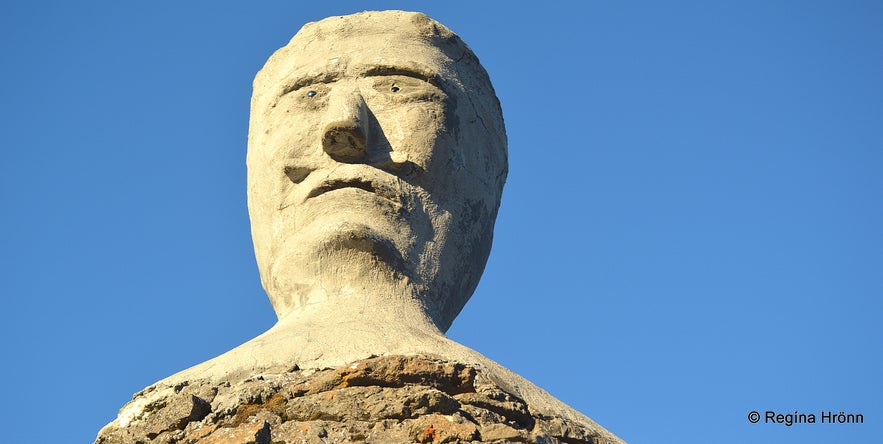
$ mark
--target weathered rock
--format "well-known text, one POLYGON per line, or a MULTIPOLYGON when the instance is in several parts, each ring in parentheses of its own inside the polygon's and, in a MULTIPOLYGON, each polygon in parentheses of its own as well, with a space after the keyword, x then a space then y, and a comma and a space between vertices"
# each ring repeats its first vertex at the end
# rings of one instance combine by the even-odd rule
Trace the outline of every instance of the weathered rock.
POLYGON ((175 387, 153 386, 138 394, 121 411, 120 417, 100 432, 95 444, 150 443, 210 444, 377 443, 476 443, 481 442, 606 443, 603 433, 564 418, 538 415, 523 400, 499 387, 480 368, 427 356, 386 356, 357 361, 348 366, 314 372, 296 370, 247 378, 240 381, 217 384, 207 380, 195 380, 175 387))

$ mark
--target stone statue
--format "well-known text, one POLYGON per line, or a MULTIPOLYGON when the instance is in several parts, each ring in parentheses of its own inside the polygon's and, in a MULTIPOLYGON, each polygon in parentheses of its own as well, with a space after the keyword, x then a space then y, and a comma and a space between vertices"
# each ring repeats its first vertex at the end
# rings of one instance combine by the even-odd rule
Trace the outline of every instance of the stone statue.
POLYGON ((425 356, 476 367, 504 392, 524 401, 534 415, 558 417, 591 431, 596 441, 621 442, 606 430, 538 388, 476 352, 446 338, 444 334, 472 294, 483 271, 491 247, 494 223, 507 173, 507 142, 501 108, 487 74, 467 45, 446 27, 420 13, 385 11, 330 18, 305 25, 286 46, 275 52, 254 79, 247 153, 249 212, 257 261, 262 281, 279 320, 268 332, 220 356, 165 379, 137 395, 103 431, 123 429, 143 418, 151 400, 203 380, 214 384, 294 371, 321 371, 380 356, 425 356))

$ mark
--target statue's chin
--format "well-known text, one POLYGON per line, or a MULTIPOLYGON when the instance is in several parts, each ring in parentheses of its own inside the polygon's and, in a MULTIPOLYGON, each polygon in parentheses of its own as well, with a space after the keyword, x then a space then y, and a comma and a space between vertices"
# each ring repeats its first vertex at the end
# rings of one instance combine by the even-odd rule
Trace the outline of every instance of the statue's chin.
POLYGON ((406 248, 400 246, 400 237, 391 236, 387 230, 362 223, 336 221, 332 223, 323 224, 319 230, 313 230, 307 235, 282 244, 273 260, 265 285, 279 317, 284 317, 289 313, 332 301, 348 295, 358 294, 359 299, 383 297, 388 298, 394 294, 411 295, 419 291, 414 285, 422 281, 416 277, 416 267, 408 262, 402 252, 406 248))
POLYGON ((373 259, 374 266, 378 262, 385 265, 391 270, 407 275, 407 266, 402 253, 390 236, 371 226, 361 223, 344 222, 339 224, 331 231, 323 235, 318 246, 320 255, 334 255, 341 254, 345 256, 364 257, 364 253, 373 259))

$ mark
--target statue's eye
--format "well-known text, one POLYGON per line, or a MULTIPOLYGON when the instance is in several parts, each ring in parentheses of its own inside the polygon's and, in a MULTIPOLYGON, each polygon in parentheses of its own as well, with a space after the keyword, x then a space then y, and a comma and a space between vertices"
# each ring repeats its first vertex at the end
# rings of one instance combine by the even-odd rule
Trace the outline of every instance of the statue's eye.
POLYGON ((309 90, 306 94, 307 97, 311 98, 316 96, 317 94, 318 93, 314 90, 309 90))
MULTIPOLYGON (((442 93, 439 89, 428 81, 408 75, 378 75, 371 78, 370 83, 366 86, 372 90, 372 94, 380 100, 386 100, 398 103, 407 103, 426 102, 440 100, 442 93)), ((324 100, 324 96, 320 94, 320 98, 324 100)), ((323 95, 325 90, 320 90, 323 95)))

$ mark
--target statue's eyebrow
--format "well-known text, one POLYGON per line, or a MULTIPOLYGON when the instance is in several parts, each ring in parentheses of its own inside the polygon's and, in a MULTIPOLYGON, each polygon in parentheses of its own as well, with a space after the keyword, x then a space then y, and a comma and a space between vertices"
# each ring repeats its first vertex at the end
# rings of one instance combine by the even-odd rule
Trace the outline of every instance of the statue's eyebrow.
POLYGON ((410 77, 429 83, 438 88, 444 90, 442 86, 441 77, 440 75, 427 71, 417 69, 392 66, 371 66, 364 71, 364 76, 393 76, 397 75, 410 77))
MULTIPOLYGON (((361 76, 369 77, 372 76, 393 76, 397 75, 409 77, 426 82, 444 91, 443 84, 440 75, 424 70, 394 66, 380 65, 382 66, 371 66, 362 71, 361 76)), ((318 83, 330 83, 339 80, 344 74, 337 72, 322 72, 324 73, 308 74, 298 76, 285 84, 281 91, 280 96, 284 95, 310 85, 318 83)))
POLYGON ((300 76, 286 83, 283 87, 280 96, 299 89, 306 86, 318 83, 329 83, 337 80, 341 77, 340 73, 328 72, 323 73, 309 74, 300 76))

